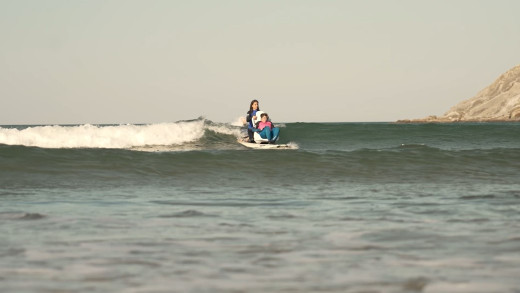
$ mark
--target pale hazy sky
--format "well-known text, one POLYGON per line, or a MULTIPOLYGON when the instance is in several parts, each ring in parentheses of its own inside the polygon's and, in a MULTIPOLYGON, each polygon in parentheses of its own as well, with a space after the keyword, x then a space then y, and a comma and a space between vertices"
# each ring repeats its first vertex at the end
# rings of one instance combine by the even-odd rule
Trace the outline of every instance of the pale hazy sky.
POLYGON ((261 109, 269 112, 273 121, 287 122, 338 121, 393 121, 405 118, 419 118, 433 114, 440 115, 459 102, 472 97, 505 71, 520 63, 520 1, 513 0, 351 1, 268 1, 236 0, 183 1, 35 0, 0 0, 0 124, 131 123, 171 122, 204 116, 213 121, 232 122, 247 112, 251 98, 259 98, 261 109))

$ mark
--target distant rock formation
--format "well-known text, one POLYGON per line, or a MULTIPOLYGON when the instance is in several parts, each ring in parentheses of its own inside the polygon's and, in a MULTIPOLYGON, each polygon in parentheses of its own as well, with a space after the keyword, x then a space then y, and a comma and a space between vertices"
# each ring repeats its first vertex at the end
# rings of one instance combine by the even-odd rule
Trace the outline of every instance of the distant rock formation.
POLYGON ((475 97, 461 102, 450 109, 442 117, 430 116, 422 119, 402 120, 397 121, 402 123, 411 122, 482 122, 515 121, 520 121, 520 64, 500 76, 498 79, 489 86, 478 93, 475 97))

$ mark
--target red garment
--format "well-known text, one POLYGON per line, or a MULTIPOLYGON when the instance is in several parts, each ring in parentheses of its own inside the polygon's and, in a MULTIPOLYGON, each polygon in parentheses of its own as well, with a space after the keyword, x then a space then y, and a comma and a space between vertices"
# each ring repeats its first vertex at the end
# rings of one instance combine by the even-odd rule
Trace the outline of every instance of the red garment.
POLYGON ((274 128, 272 127, 272 123, 270 121, 264 122, 260 121, 258 124, 257 128, 260 130, 262 130, 266 127, 269 127, 270 129, 274 128))

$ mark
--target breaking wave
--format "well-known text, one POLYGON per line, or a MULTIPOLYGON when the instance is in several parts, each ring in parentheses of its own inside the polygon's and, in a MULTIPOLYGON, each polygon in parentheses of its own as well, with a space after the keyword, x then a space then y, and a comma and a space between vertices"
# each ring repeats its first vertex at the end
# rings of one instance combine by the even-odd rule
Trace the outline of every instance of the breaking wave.
POLYGON ((107 148, 124 149, 148 146, 165 146, 180 145, 197 141, 204 137, 207 131, 236 137, 240 136, 241 128, 230 124, 216 123, 200 118, 195 120, 153 124, 137 125, 132 124, 118 125, 93 125, 89 124, 66 126, 62 125, 44 126, 24 126, 0 127, 0 144, 47 148, 107 148))

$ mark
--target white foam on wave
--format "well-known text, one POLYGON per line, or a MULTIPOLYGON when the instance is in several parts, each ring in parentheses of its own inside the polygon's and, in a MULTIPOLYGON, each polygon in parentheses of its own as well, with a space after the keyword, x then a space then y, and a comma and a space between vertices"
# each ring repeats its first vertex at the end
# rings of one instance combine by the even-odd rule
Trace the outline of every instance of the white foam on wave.
POLYGON ((290 143, 287 143, 289 149, 295 149, 293 150, 299 149, 299 145, 297 143, 293 142, 288 142, 290 143))
POLYGON ((0 128, 0 144, 15 145, 20 145, 47 148, 127 148, 151 145, 177 145, 198 140, 203 136, 206 128, 204 119, 186 122, 164 123, 144 125, 132 125, 98 126, 88 124, 75 126, 43 126, 29 127, 24 129, 6 128, 0 128))
POLYGON ((238 117, 232 122, 231 123, 232 126, 243 126, 247 124, 245 117, 241 116, 239 117, 238 117))
POLYGON ((238 138, 241 136, 241 132, 240 128, 236 127, 230 127, 230 125, 225 124, 222 124, 218 125, 209 125, 208 124, 207 129, 212 131, 216 133, 228 135, 232 135, 238 138))

